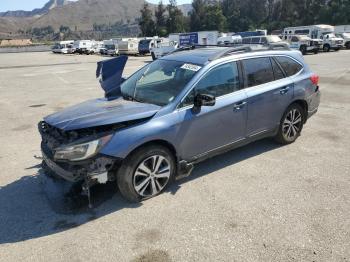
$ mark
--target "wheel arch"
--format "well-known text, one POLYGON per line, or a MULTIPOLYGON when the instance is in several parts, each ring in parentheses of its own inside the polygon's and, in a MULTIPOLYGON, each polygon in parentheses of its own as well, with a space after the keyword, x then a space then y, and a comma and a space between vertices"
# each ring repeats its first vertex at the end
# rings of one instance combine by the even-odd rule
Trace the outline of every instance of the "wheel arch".
POLYGON ((154 140, 148 141, 144 143, 139 145, 136 147, 131 151, 129 153, 126 158, 133 154, 136 151, 143 147, 149 146, 152 145, 159 145, 164 147, 168 149, 173 155, 177 164, 178 160, 178 157, 176 149, 174 145, 168 141, 161 139, 156 139, 154 140))
POLYGON ((306 123, 308 114, 308 105, 307 101, 300 99, 293 101, 289 106, 293 104, 297 104, 301 107, 302 107, 304 115, 304 123, 306 123))

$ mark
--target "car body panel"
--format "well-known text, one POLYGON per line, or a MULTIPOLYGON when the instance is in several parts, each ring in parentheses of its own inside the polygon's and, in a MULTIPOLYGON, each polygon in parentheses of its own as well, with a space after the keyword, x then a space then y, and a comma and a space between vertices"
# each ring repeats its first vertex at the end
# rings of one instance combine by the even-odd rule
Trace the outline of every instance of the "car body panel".
POLYGON ((179 128, 179 137, 182 138, 178 146, 180 149, 179 151, 182 157, 186 160, 190 160, 197 157, 202 154, 210 151, 232 142, 244 139, 245 135, 246 122, 247 118, 247 107, 243 105, 241 108, 235 108, 235 104, 243 103, 246 99, 246 93, 243 91, 220 97, 216 100, 215 106, 209 107, 203 107, 198 111, 190 106, 182 109, 178 109, 178 115, 181 121, 179 128))
POLYGON ((105 99, 94 99, 68 108, 60 112, 47 116, 44 120, 49 124, 53 126, 66 131, 99 126, 115 124, 130 121, 147 118, 152 116, 159 111, 160 107, 155 105, 141 103, 129 101, 127 101, 122 98, 115 99, 110 101, 104 98, 105 99))
POLYGON ((285 110, 291 102, 293 97, 294 87, 293 83, 289 77, 276 81, 268 83, 263 85, 250 88, 247 88, 246 92, 248 97, 247 101, 248 105, 247 136, 249 137, 257 134, 261 132, 265 132, 274 129, 279 123, 285 110))

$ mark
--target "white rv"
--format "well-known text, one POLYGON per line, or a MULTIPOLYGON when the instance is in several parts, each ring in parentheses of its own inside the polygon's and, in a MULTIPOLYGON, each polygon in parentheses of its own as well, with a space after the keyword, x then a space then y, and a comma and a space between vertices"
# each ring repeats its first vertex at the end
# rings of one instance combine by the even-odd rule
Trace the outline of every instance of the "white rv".
POLYGON ((343 39, 335 36, 334 31, 334 26, 328 25, 311 25, 311 26, 289 27, 284 29, 283 32, 283 36, 284 40, 289 40, 290 36, 295 35, 304 35, 308 36, 312 39, 318 41, 316 40, 322 41, 323 47, 323 51, 327 52, 331 50, 333 50, 337 51, 343 47, 344 43, 343 39))
POLYGON ((55 53, 67 54, 72 52, 73 48, 74 41, 73 40, 70 40, 66 41, 62 41, 58 43, 55 44, 52 49, 52 52, 55 53))
POLYGON ((82 54, 88 54, 86 55, 94 54, 96 51, 97 45, 96 41, 92 40, 78 40, 74 42, 74 47, 75 53, 82 54))
POLYGON ((122 40, 118 42, 119 54, 122 55, 137 55, 139 52, 138 45, 139 47, 139 40, 136 38, 131 38, 127 39, 122 39, 122 40))
POLYGON ((350 49, 350 25, 339 25, 334 27, 335 29, 335 35, 338 37, 342 38, 344 41, 344 46, 348 49, 350 49))

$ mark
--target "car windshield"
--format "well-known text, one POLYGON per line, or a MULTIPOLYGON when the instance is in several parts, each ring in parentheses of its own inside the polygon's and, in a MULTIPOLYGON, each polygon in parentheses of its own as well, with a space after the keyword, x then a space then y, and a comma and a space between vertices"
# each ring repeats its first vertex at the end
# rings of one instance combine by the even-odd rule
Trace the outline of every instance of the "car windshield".
POLYGON ((105 45, 105 48, 108 50, 114 50, 115 49, 115 45, 105 45))
POLYGON ((133 100, 144 103, 155 104, 161 106, 165 106, 174 100, 193 77, 201 68, 202 66, 183 62, 167 60, 156 60, 135 73, 121 85, 121 91, 124 99, 133 100))

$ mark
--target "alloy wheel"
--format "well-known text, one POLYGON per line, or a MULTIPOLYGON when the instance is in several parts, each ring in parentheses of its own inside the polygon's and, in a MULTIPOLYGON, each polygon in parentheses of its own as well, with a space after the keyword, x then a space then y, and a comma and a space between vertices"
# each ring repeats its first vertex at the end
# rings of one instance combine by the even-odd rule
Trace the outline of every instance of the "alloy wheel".
POLYGON ((301 112, 297 109, 293 108, 287 113, 282 126, 282 133, 284 137, 287 141, 294 141, 300 133, 302 126, 303 117, 301 112))
POLYGON ((171 167, 170 163, 164 156, 158 155, 153 156, 149 157, 142 161, 137 167, 134 173, 133 183, 135 191, 141 196, 146 197, 151 197, 157 195, 161 191, 162 191, 167 184, 170 178, 171 172, 171 167))

